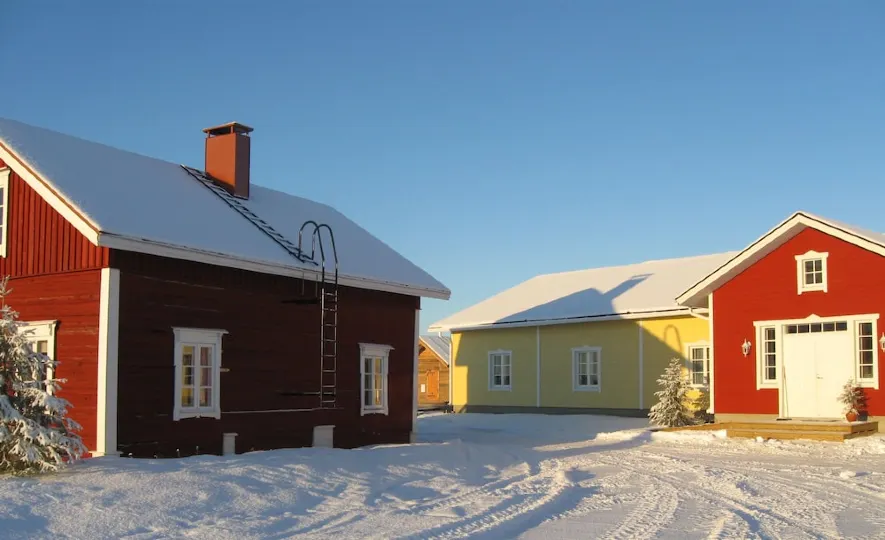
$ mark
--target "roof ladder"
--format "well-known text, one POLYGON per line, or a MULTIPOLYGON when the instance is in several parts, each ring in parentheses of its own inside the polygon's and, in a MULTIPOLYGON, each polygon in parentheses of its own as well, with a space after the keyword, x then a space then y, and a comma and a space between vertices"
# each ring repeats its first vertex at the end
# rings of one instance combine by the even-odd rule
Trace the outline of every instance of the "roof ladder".
POLYGON ((321 311, 320 346, 320 379, 319 404, 321 409, 337 407, 337 372, 338 338, 337 331, 339 302, 338 289, 338 257, 333 233, 329 225, 309 220, 304 223, 299 231, 298 249, 303 255, 303 234, 306 228, 311 232, 311 255, 309 260, 319 263, 320 269, 316 285, 321 311), (331 254, 334 262, 333 273, 326 272, 326 253, 321 232, 327 229, 331 246, 331 254), (320 260, 316 261, 317 246, 320 260))

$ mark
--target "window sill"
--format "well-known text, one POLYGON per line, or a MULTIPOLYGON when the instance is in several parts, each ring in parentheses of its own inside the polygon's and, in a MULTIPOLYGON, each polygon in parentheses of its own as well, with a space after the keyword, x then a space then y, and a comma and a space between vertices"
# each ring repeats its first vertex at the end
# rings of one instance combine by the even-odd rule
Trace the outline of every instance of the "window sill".
POLYGON ((878 381, 874 380, 857 380, 857 387, 862 388, 875 389, 879 389, 878 381))
POLYGON ((573 388, 574 393, 575 392, 592 392, 596 393, 601 392, 601 387, 596 386, 598 387, 579 387, 573 388))
POLYGON ((823 287, 815 287, 811 288, 803 288, 798 291, 799 296, 800 295, 804 293, 817 292, 821 292, 825 293, 827 292, 827 288, 823 287))
POLYGON ((490 386, 489 391, 512 391, 512 387, 491 387, 490 386))
POLYGON ((388 410, 385 408, 375 408, 367 409, 363 408, 365 409, 361 409, 361 416, 377 414, 384 415, 388 415, 388 410))
POLYGON ((203 410, 176 410, 174 416, 174 420, 179 420, 189 418, 209 418, 220 419, 221 414, 220 410, 210 409, 205 409, 203 410))

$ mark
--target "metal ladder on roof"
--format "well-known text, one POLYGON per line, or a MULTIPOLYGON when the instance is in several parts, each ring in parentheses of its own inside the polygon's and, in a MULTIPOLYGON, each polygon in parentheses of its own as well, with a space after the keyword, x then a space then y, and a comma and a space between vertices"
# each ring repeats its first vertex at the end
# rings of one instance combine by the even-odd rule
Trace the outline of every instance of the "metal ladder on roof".
POLYGON ((311 254, 309 259, 319 264, 319 278, 316 284, 321 313, 320 344, 320 387, 319 394, 320 408, 335 408, 337 404, 338 310, 339 306, 338 283, 338 256, 332 229, 325 223, 319 224, 311 219, 304 223, 299 231, 298 250, 304 256, 303 243, 305 229, 311 230, 311 254), (326 253, 321 233, 323 229, 328 231, 334 265, 332 274, 326 272, 326 253), (320 260, 316 262, 317 246, 320 260))

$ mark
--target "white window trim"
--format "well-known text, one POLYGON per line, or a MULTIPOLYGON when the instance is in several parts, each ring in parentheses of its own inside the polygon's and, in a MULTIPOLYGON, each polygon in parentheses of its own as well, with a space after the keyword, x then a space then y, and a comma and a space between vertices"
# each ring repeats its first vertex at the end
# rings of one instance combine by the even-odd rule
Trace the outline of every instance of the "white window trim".
POLYGON ((601 375, 601 347, 591 346, 583 346, 571 349, 572 359, 571 365, 572 369, 572 387, 574 392, 600 392, 602 380, 601 375), (582 352, 596 352, 597 376, 597 385, 579 385, 577 375, 577 355, 582 352))
POLYGON ((787 323, 768 323, 766 324, 757 324, 755 330, 756 335, 754 347, 755 351, 756 373, 756 383, 757 389, 770 388, 780 388, 781 374, 783 359, 783 348, 782 343, 783 327, 787 323), (775 379, 771 380, 764 379, 764 372, 765 368, 764 333, 767 328, 773 328, 775 333, 775 346, 776 374, 775 379))
POLYGON ((878 338, 877 318, 859 318, 849 321, 849 324, 853 323, 854 361, 855 378, 858 387, 875 389, 879 389, 879 362, 880 346, 878 338), (873 377, 866 379, 860 378, 860 347, 859 340, 860 336, 859 327, 861 323, 871 323, 872 327, 873 365, 873 377))
POLYGON ((685 351, 686 367, 688 374, 689 382, 689 386, 693 388, 700 388, 705 389, 709 388, 711 377, 711 363, 712 345, 707 341, 698 341, 698 342, 685 343, 685 351), (696 348, 706 348, 706 378, 707 382, 704 384, 697 384, 693 383, 692 361, 691 351, 696 348))
MULTIPOLYGON (((19 330, 28 342, 32 344, 39 340, 47 340, 47 356, 54 361, 56 361, 56 336, 57 320, 44 320, 40 321, 19 321, 19 330)), ((48 369, 45 376, 46 380, 54 378, 54 369, 51 365, 48 369)), ((49 393, 54 394, 54 390, 50 388, 49 393)))
POLYGON ((0 215, 2 219, 2 234, 0 234, 0 257, 6 258, 7 254, 7 245, 9 222, 9 216, 10 212, 8 203, 9 199, 9 180, 11 172, 9 168, 2 168, 0 171, 0 186, 3 190, 2 205, 2 215, 0 215))
POLYGON ((391 345, 387 345, 364 343, 360 343, 360 394, 359 398, 360 402, 360 412, 361 416, 369 414, 376 414, 389 415, 389 388, 388 384, 389 378, 389 351, 393 349, 391 345), (364 401, 365 397, 365 359, 368 357, 373 358, 380 357, 382 361, 382 406, 366 406, 364 401))
POLYGON ((795 256, 797 267, 797 294, 801 295, 806 292, 822 291, 826 293, 828 290, 828 273, 827 266, 828 252, 817 252, 812 250, 800 255, 795 256), (805 275, 804 268, 804 263, 809 260, 815 260, 819 258, 822 262, 822 283, 818 284, 806 285, 804 279, 805 275))
POLYGON ((496 349, 498 350, 489 351, 487 356, 488 364, 487 374, 488 378, 488 387, 489 391, 512 391, 513 373, 513 364, 512 351, 510 350, 496 349), (494 385, 493 366, 492 359, 493 355, 507 355, 509 364, 510 384, 508 385, 494 385))
MULTIPOLYGON (((208 417, 220 419, 221 415, 220 400, 220 380, 222 353, 222 336, 228 333, 226 330, 218 329, 183 328, 174 327, 173 331, 175 339, 174 348, 175 392, 174 393, 173 420, 177 421, 182 419, 208 417), (208 407, 181 407, 182 373, 182 354, 184 345, 213 345, 212 374, 212 406, 208 407)), ((194 357, 195 373, 199 366, 199 357, 194 357)), ((196 391, 194 403, 199 403, 199 395, 196 391)))

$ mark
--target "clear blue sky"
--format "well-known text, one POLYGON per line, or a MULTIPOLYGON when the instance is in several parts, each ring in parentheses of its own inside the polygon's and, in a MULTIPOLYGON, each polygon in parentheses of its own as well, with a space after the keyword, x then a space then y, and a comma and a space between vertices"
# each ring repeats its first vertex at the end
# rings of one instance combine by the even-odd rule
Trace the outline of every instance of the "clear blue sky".
POLYGON ((444 282, 453 292, 451 301, 425 301, 422 326, 539 273, 739 249, 795 210, 804 209, 869 228, 885 231, 885 3, 876 1, 614 2, 537 0, 210 2, 135 1, 96 3, 5 0, 0 18, 0 115, 175 161, 202 164, 202 127, 233 120, 255 126, 252 163, 255 182, 332 204, 444 282))

